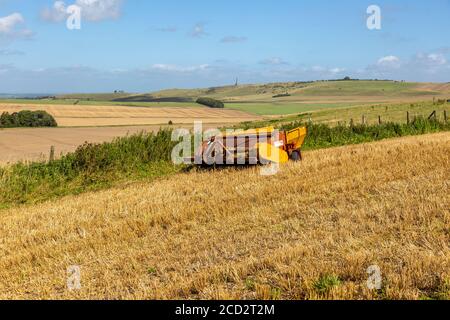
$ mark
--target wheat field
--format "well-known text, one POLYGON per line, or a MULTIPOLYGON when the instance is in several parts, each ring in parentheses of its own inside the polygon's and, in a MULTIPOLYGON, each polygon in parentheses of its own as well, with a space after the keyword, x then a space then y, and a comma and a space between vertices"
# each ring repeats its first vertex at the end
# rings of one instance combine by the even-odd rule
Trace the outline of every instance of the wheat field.
POLYGON ((79 105, 25 104, 0 103, 0 113, 7 112, 11 113, 26 110, 34 111, 43 110, 51 114, 61 127, 88 127, 111 126, 152 125, 166 125, 170 120, 175 124, 191 124, 195 121, 202 121, 205 123, 214 123, 220 125, 226 123, 237 123, 261 118, 242 111, 223 109, 215 109, 204 107, 164 107, 164 104, 159 107, 112 106, 79 105))
POLYGON ((127 185, 115 189, 69 197, 37 205, 0 210, 0 298, 21 299, 311 299, 448 299, 450 294, 450 213, 449 208, 450 132, 339 148, 307 152, 303 163, 289 163, 275 176, 260 176, 260 168, 208 171, 196 170, 154 182, 127 185), (383 288, 371 291, 367 286, 367 267, 379 265, 383 288), (79 266, 81 272, 80 289, 71 291, 67 289, 68 266, 79 266), (320 285, 328 276, 337 279, 332 286, 320 285))

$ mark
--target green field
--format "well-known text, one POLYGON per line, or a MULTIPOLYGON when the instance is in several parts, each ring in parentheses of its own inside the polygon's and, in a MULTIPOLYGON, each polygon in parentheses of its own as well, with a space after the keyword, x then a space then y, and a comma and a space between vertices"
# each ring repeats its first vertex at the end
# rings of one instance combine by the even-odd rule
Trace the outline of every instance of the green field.
POLYGON ((349 124, 352 120, 356 124, 362 123, 364 117, 365 124, 378 124, 380 119, 382 123, 391 122, 400 123, 402 124, 407 122, 407 111, 410 116, 410 121, 420 117, 424 118, 428 118, 434 110, 436 113, 437 120, 444 121, 444 112, 447 112, 447 118, 450 114, 450 103, 442 104, 433 104, 433 102, 427 101, 428 102, 388 104, 377 104, 361 106, 361 105, 350 107, 341 107, 337 105, 327 107, 323 106, 318 111, 317 109, 305 108, 305 111, 294 114, 290 114, 280 117, 274 116, 261 121, 252 122, 247 124, 250 127, 263 127, 273 125, 278 125, 289 122, 301 120, 316 123, 325 123, 330 125, 349 124))
POLYGON ((428 95, 439 94, 439 92, 434 92, 419 90, 417 90, 417 84, 415 83, 398 82, 388 81, 342 81, 338 82, 324 82, 305 88, 302 93, 303 95, 312 96, 353 96, 357 95, 362 96, 401 96, 428 95))

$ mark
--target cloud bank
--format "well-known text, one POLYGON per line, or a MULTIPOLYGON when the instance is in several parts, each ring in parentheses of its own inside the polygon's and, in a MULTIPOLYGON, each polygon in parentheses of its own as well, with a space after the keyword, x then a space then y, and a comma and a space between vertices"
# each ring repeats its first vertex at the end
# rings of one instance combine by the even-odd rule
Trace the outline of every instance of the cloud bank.
POLYGON ((0 17, 0 37, 5 38, 13 39, 20 38, 28 38, 33 35, 32 31, 25 27, 25 20, 21 14, 16 12, 4 17, 0 17))
POLYGON ((69 4, 63 1, 55 1, 52 7, 43 9, 41 13, 41 18, 46 21, 53 22, 60 22, 64 20, 68 17, 67 11, 67 7, 72 4, 79 6, 81 9, 81 15, 83 20, 92 22, 96 22, 111 19, 116 19, 120 17, 122 12, 122 8, 123 0, 77 0, 73 3, 69 4))

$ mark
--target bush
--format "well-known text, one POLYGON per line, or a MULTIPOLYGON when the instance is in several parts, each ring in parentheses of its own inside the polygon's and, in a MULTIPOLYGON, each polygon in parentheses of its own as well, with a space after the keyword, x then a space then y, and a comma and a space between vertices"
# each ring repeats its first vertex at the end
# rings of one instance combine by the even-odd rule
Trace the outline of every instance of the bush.
POLYGON ((204 97, 205 98, 198 98, 196 102, 196 103, 207 106, 213 108, 223 108, 225 107, 223 102, 220 101, 212 98, 208 98, 204 97))
POLYGON ((281 125, 279 129, 288 130, 303 126, 308 126, 308 135, 305 141, 304 149, 307 150, 322 148, 332 147, 376 141, 389 138, 393 138, 412 135, 417 135, 450 130, 450 123, 439 121, 433 119, 429 120, 419 117, 409 124, 391 123, 384 123, 380 125, 352 125, 348 126, 342 125, 331 127, 325 124, 306 124, 301 121, 297 121, 281 125))
POLYGON ((31 111, 26 110, 10 114, 7 112, 2 113, 0 117, 0 128, 28 127, 57 127, 57 123, 51 115, 44 111, 31 111))
POLYGON ((288 93, 281 93, 283 94, 278 94, 273 96, 272 98, 277 98, 288 97, 292 96, 288 93))

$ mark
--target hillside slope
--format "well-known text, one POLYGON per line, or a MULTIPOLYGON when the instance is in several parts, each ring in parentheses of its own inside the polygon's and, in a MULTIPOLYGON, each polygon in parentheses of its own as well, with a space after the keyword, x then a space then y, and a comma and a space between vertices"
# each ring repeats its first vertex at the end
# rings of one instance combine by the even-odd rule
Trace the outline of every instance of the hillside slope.
POLYGON ((450 133, 441 133, 305 153, 305 162, 284 166, 278 175, 267 177, 259 175, 259 168, 241 170, 203 171, 187 173, 150 184, 139 184, 101 192, 84 194, 38 205, 0 211, 0 298, 145 298, 259 298, 315 299, 326 298, 387 298, 391 299, 450 298, 450 217, 448 197, 448 180, 450 164, 450 133), (383 289, 377 292, 366 288, 367 267, 378 264, 382 271, 383 289), (68 291, 66 269, 74 264, 81 267, 81 291, 68 291), (329 282, 331 275, 338 277, 339 281, 329 282))
POLYGON ((340 97, 361 99, 361 97, 384 98, 382 99, 428 97, 450 94, 450 85, 443 83, 417 83, 392 81, 354 80, 352 81, 327 81, 305 82, 293 82, 258 84, 244 84, 236 86, 228 86, 191 89, 168 89, 145 94, 115 94, 71 95, 59 96, 58 98, 68 99, 93 100, 106 100, 126 103, 147 102, 193 102, 199 97, 210 97, 222 100, 226 102, 261 102, 284 101, 299 101, 299 99, 313 100, 328 97, 335 100, 340 97), (274 96, 287 93, 291 96, 274 98, 274 96))

